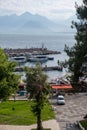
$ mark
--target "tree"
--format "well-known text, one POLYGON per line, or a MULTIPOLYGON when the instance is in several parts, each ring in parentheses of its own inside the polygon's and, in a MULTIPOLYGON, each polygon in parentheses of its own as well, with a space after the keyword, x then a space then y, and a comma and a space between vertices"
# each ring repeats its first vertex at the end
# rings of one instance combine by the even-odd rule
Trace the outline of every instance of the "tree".
POLYGON ((0 100, 5 100, 10 96, 14 89, 16 91, 18 83, 19 76, 15 75, 13 72, 16 65, 14 62, 9 62, 8 59, 7 54, 6 56, 2 49, 0 49, 0 100))
POLYGON ((48 88, 49 90, 49 85, 47 83, 47 76, 43 73, 42 68, 40 64, 37 64, 35 68, 27 68, 26 70, 27 86, 27 90, 30 94, 30 100, 32 97, 33 101, 33 105, 31 106, 32 108, 33 113, 37 116, 37 130, 41 130, 43 129, 42 124, 41 112, 44 106, 44 104, 46 101, 46 95, 49 93, 48 88))
POLYGON ((78 21, 76 22, 72 22, 72 27, 75 27, 76 29, 76 33, 75 37, 76 43, 73 47, 69 48, 70 47, 65 46, 65 49, 64 49, 67 54, 69 57, 68 61, 65 63, 68 65, 68 69, 71 74, 71 77, 70 77, 72 85, 73 85, 75 89, 83 91, 83 89, 86 89, 86 85, 84 81, 84 86, 83 83, 82 79, 86 77, 87 76, 86 73, 87 57, 87 0, 83 0, 83 4, 80 6, 78 6, 76 2, 75 6, 76 4, 75 8, 76 6, 76 13, 78 21))

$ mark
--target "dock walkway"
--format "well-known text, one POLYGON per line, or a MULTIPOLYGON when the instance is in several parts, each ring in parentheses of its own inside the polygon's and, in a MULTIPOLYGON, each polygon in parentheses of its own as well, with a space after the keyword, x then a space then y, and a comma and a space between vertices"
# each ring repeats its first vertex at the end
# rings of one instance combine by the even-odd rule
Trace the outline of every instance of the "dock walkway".
POLYGON ((35 54, 33 55, 41 54, 45 55, 56 54, 60 54, 61 52, 60 51, 56 51, 50 50, 46 48, 42 49, 44 48, 26 48, 20 49, 22 48, 15 49, 9 48, 5 48, 4 51, 8 56, 17 56, 21 54, 30 53, 35 54))
MULTIPOLYGON (((63 69, 63 68, 59 66, 51 66, 49 67, 45 66, 47 67, 42 67, 42 70, 45 71, 55 71, 53 70, 62 71, 63 69)), ((15 70, 15 72, 24 72, 24 67, 16 67, 15 70)))

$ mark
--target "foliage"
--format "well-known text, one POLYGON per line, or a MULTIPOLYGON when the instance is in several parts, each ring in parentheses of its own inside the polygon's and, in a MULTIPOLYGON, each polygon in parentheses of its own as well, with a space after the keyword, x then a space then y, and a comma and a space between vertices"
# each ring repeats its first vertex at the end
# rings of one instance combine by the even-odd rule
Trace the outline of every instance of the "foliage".
MULTIPOLYGON (((35 124, 36 122, 36 115, 35 117, 31 111, 31 106, 33 102, 34 101, 16 101, 14 104, 14 101, 4 101, 6 102, 2 102, 0 105, 0 124, 4 124, 15 125, 28 125, 35 124), (14 107, 15 109, 13 110, 12 108, 14 107)), ((42 118, 45 122, 45 120, 53 119, 54 117, 54 111, 53 111, 51 106, 50 103, 46 103, 46 105, 45 105, 43 110, 42 111, 42 118)))
POLYGON ((79 21, 77 22, 72 22, 72 27, 75 27, 77 32, 76 33, 75 37, 76 43, 73 47, 69 48, 69 47, 65 45, 65 49, 64 49, 67 54, 69 57, 68 61, 65 62, 65 63, 68 67, 68 69, 71 74, 71 82, 74 87, 78 92, 78 90, 81 91, 85 91, 87 87, 87 86, 84 81, 86 77, 86 70, 87 72, 86 68, 87 70, 86 64, 87 66, 87 0, 83 0, 83 2, 82 6, 78 6, 76 3, 76 7, 77 17, 79 21))
POLYGON ((42 127, 41 114, 44 104, 47 100, 46 100, 47 98, 46 97, 49 92, 49 85, 47 83, 47 75, 44 74, 42 70, 42 68, 40 64, 36 64, 36 67, 32 69, 30 68, 31 69, 27 69, 26 73, 27 81, 27 90, 30 94, 30 98, 34 99, 33 100, 32 110, 33 112, 37 117, 37 130, 42 130, 42 127))
POLYGON ((6 100, 4 99, 8 98, 12 91, 17 89, 18 81, 18 79, 19 77, 13 73, 14 69, 16 65, 15 63, 11 62, 8 61, 8 58, 4 53, 2 49, 0 49, 0 100, 6 100))
POLYGON ((85 130, 87 130, 87 120, 84 120, 80 121, 81 124, 85 130))

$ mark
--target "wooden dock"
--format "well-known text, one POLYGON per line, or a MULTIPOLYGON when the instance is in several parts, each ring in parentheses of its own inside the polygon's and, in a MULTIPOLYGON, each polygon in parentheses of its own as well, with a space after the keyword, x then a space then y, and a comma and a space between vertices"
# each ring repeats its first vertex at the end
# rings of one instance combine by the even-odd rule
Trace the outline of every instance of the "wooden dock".
POLYGON ((42 68, 44 72, 45 71, 50 71, 55 70, 62 71, 64 69, 62 67, 58 66, 52 66, 48 67, 46 66, 42 68))
MULTIPOLYGON (((62 71, 63 69, 63 67, 57 66, 52 66, 48 67, 46 66, 41 68, 43 69, 41 70, 46 71, 53 71, 57 70, 58 71, 62 71)), ((24 67, 16 67, 15 70, 15 72, 24 72, 24 67)))

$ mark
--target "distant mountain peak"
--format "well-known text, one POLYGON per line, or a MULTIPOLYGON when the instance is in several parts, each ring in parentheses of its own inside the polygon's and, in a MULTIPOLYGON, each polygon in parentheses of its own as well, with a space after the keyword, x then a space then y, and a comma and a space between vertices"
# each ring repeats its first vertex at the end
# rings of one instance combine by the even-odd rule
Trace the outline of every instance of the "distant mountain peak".
POLYGON ((26 16, 24 17, 31 15, 33 15, 29 12, 24 12, 24 13, 20 15, 22 16, 26 16))
POLYGON ((37 33, 40 34, 38 33, 46 34, 47 31, 47 33, 50 32, 61 32, 61 31, 65 32, 67 30, 69 31, 71 29, 69 25, 70 21, 66 22, 67 23, 67 27, 65 24, 65 21, 56 23, 53 22, 47 18, 43 16, 36 14, 32 14, 29 12, 24 12, 23 14, 19 15, 14 14, 8 15, 2 17, 1 15, 0 18, 0 33, 8 33, 6 34, 11 33, 11 34, 14 33, 21 33, 34 34, 32 33, 37 34, 37 33))

